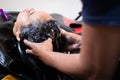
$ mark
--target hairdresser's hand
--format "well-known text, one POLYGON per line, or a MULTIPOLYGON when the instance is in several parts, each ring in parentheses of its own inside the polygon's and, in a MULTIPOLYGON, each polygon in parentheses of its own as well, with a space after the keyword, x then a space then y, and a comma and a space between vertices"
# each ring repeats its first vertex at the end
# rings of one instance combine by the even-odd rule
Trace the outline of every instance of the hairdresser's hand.
POLYGON ((47 38, 49 39, 41 43, 37 43, 31 42, 27 40, 24 40, 24 43, 32 49, 26 49, 26 53, 32 54, 37 56, 41 59, 45 54, 49 54, 48 53, 53 51, 52 40, 53 39, 47 38))
POLYGON ((29 13, 33 12, 35 10, 32 8, 30 9, 26 9, 20 12, 17 17, 16 21, 13 28, 13 32, 17 39, 18 40, 20 40, 20 36, 19 36, 22 28, 23 26, 28 24, 29 23, 27 19, 29 13))
POLYGON ((80 49, 81 43, 81 35, 76 34, 74 33, 68 32, 62 29, 61 30, 61 34, 64 35, 65 35, 67 41, 67 45, 65 46, 67 46, 67 50, 72 51, 80 49))

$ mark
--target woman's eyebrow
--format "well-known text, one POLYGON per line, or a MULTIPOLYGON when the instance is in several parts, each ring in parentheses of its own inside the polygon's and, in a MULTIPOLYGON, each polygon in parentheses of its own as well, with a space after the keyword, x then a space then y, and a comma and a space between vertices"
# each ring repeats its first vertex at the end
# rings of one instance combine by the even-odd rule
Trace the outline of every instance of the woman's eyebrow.
POLYGON ((33 14, 34 14, 35 11, 33 11, 29 13, 28 17, 29 17, 33 14))

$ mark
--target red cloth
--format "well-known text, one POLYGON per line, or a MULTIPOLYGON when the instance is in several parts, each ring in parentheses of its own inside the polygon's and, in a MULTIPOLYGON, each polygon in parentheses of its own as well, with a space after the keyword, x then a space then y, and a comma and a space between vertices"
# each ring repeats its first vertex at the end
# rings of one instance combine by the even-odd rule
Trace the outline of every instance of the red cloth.
MULTIPOLYGON (((72 19, 68 18, 67 18, 63 16, 63 20, 65 25, 69 27, 71 23, 75 23, 76 21, 72 19)), ((74 33, 79 33, 77 34, 81 33, 82 29, 82 27, 80 26, 76 27, 75 27, 72 29, 76 32, 74 33)))

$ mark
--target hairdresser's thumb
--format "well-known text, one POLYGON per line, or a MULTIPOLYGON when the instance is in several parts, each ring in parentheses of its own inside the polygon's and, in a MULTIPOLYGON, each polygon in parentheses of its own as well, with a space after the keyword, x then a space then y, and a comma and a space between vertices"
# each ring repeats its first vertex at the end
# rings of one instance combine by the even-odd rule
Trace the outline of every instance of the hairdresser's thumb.
POLYGON ((20 33, 18 31, 16 34, 16 38, 19 42, 20 40, 20 33))
POLYGON ((18 37, 16 37, 19 42, 20 40, 20 38, 18 37))

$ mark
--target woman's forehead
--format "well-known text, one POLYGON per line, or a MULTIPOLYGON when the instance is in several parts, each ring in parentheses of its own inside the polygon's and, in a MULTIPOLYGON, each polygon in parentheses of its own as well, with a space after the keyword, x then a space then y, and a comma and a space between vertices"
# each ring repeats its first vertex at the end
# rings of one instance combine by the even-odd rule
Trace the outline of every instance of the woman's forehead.
POLYGON ((46 12, 45 11, 35 10, 35 11, 28 15, 28 20, 29 20, 33 21, 31 20, 36 21, 34 20, 46 21, 52 19, 52 16, 46 12), (29 17, 29 15, 30 15, 30 16, 29 17))
POLYGON ((26 25, 38 20, 42 21, 46 21, 52 19, 53 19, 51 15, 44 11, 36 10, 31 11, 27 12, 29 11, 21 11, 18 16, 17 19, 18 19, 17 23, 19 23, 19 21, 23 21, 22 25, 26 25))
POLYGON ((29 16, 27 21, 31 22, 30 23, 38 20, 44 22, 42 21, 47 21, 53 19, 51 15, 43 11, 37 11, 37 10, 34 12, 29 16))
POLYGON ((48 20, 53 19, 51 15, 44 11, 36 11, 34 17, 37 13, 39 15, 37 15, 40 19, 44 20, 48 20))

